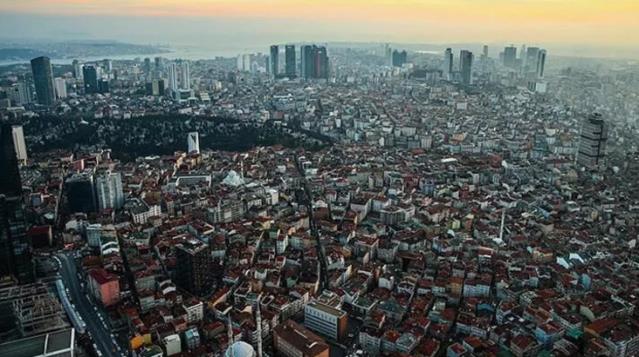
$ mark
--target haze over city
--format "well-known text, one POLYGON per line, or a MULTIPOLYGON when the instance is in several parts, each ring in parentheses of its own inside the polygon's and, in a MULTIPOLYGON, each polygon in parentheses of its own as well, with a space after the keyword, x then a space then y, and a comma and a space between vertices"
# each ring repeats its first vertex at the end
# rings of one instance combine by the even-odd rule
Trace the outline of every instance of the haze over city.
POLYGON ((366 42, 388 42, 434 44, 473 43, 506 44, 519 42, 542 43, 560 55, 579 55, 595 57, 639 57, 634 34, 639 33, 639 2, 631 0, 416 0, 395 1, 383 0, 328 1, 260 0, 159 0, 108 1, 92 0, 1 0, 0 5, 0 39, 13 37, 63 40, 114 39, 143 44, 169 44, 175 46, 194 46, 222 51, 254 47, 277 41, 366 42))
POLYGON ((639 68, 639 2, 623 0, 129 0, 0 0, 0 357, 639 357, 639 68))

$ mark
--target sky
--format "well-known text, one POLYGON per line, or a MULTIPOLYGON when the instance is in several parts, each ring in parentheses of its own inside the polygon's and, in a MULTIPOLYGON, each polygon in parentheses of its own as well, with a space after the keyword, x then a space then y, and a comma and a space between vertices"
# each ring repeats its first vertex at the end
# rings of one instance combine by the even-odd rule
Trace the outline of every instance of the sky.
POLYGON ((568 45, 603 49, 630 49, 639 47, 639 0, 0 0, 0 32, 4 38, 11 37, 67 39, 116 39, 139 43, 159 43, 189 45, 199 45, 205 42, 215 46, 250 46, 269 42, 332 41, 421 43, 511 43, 545 44, 552 46, 568 45))

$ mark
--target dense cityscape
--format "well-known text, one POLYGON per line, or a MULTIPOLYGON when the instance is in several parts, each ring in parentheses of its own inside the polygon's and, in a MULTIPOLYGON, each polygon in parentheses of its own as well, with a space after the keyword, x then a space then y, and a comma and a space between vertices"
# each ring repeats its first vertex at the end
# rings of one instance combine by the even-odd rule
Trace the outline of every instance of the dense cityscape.
POLYGON ((439 52, 418 51, 395 44, 362 45, 287 43, 265 47, 263 52, 196 60, 149 57, 54 63, 47 56, 0 67, 0 308, 0 356, 224 356, 233 357, 450 356, 639 356, 639 259, 636 246, 639 220, 638 153, 639 61, 562 58, 539 46, 444 48, 439 52))

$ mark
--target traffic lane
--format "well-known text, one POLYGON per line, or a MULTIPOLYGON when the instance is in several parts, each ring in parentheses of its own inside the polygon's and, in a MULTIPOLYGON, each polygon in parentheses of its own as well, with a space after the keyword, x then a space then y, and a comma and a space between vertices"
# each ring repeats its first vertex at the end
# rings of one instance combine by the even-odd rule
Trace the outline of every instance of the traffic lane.
POLYGON ((98 317, 97 312, 93 310, 93 306, 85 297, 77 280, 77 272, 74 265, 67 254, 61 255, 64 266, 62 270, 63 276, 67 285, 72 295, 74 305, 81 315, 87 326, 95 343, 98 347, 101 353, 105 356, 118 356, 118 354, 113 353, 113 349, 118 349, 113 344, 109 333, 105 329, 98 317))
POLYGON ((64 260, 66 269, 66 273, 72 293, 75 305, 85 321, 94 341, 98 347, 101 353, 105 356, 115 356, 117 355, 112 353, 113 346, 109 334, 105 332, 104 327, 98 319, 97 314, 92 308, 92 304, 86 300, 85 296, 82 293, 81 288, 77 280, 75 267, 66 255, 64 260))

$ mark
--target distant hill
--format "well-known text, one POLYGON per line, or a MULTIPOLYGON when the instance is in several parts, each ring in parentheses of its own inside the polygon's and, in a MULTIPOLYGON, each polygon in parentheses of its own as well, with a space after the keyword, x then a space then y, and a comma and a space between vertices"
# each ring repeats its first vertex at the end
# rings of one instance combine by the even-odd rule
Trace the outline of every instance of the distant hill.
POLYGON ((69 42, 37 43, 22 44, 13 42, 11 43, 0 43, 0 61, 27 61, 35 57, 45 55, 53 59, 66 59, 96 57, 103 57, 107 58, 112 56, 156 54, 169 52, 166 48, 144 45, 140 45, 125 43, 114 41, 71 41, 69 42))
POLYGON ((0 48, 0 61, 25 60, 29 60, 33 58, 45 55, 45 52, 38 50, 27 48, 0 48))

